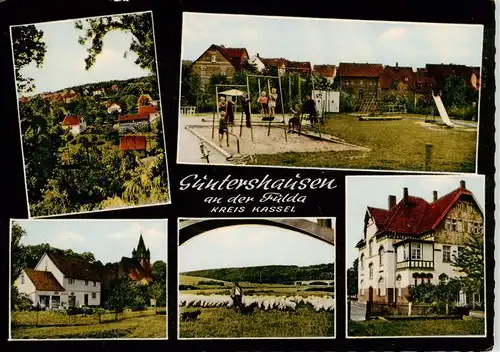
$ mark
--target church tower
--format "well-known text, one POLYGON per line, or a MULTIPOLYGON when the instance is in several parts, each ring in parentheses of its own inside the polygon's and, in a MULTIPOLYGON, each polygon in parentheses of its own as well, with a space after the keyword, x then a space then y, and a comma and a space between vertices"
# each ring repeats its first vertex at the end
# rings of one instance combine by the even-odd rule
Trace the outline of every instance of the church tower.
POLYGON ((141 232, 137 248, 132 251, 132 257, 133 259, 137 259, 143 268, 148 272, 152 270, 150 262, 150 252, 149 248, 146 248, 142 235, 142 230, 141 232))

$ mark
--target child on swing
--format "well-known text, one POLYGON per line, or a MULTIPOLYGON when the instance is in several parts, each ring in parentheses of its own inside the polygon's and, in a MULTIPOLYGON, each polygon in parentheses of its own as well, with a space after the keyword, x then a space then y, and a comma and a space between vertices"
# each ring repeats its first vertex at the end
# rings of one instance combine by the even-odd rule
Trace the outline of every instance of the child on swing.
POLYGON ((219 128, 219 146, 222 147, 222 141, 224 137, 225 133, 227 136, 227 122, 225 116, 226 115, 224 111, 221 111, 220 113, 219 128))

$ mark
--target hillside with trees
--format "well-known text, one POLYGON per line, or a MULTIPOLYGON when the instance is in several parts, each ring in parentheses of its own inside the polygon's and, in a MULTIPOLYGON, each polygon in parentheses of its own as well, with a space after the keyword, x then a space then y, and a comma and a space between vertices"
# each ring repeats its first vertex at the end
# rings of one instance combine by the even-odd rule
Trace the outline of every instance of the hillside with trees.
POLYGON ((136 64, 149 72, 148 76, 120 81, 107 81, 69 87, 55 92, 47 92, 29 97, 23 95, 33 91, 37 83, 32 78, 23 76, 21 69, 33 62, 42 68, 47 49, 43 31, 33 26, 19 26, 13 33, 13 45, 19 98, 19 109, 27 189, 31 216, 45 216, 149 204, 166 203, 169 199, 166 159, 158 86, 151 14, 145 13, 75 21, 74 25, 83 35, 74 39, 83 46, 87 46, 88 57, 84 58, 86 70, 91 70, 103 49, 103 39, 107 32, 117 30, 132 33, 132 40, 128 51, 137 54, 136 64), (147 95, 151 100, 141 105, 150 105, 145 121, 133 120, 140 114, 139 99, 147 95), (128 117, 131 123, 121 123, 120 116, 128 117), (111 104, 120 109, 109 110, 111 104), (77 133, 72 126, 78 127, 77 133))
POLYGON ((247 282, 256 283, 279 284, 293 284, 294 281, 325 280, 335 280, 334 263, 332 263, 307 266, 283 265, 257 266, 253 267, 229 268, 213 269, 183 272, 182 275, 201 277, 217 280, 233 282, 247 282))

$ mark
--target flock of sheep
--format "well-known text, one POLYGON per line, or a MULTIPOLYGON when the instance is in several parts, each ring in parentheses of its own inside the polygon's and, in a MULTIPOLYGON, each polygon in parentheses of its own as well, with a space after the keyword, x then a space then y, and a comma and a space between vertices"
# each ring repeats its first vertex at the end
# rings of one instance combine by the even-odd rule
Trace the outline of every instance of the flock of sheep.
MULTIPOLYGON (((242 296, 242 304, 247 307, 255 303, 257 309, 269 310, 273 309, 294 311, 298 305, 308 305, 318 312, 321 311, 333 312, 335 305, 335 299, 330 296, 327 295, 323 296, 310 296, 306 297, 298 296, 283 296, 279 297, 275 296, 242 296)), ((179 299, 179 305, 183 307, 224 308, 231 308, 233 305, 233 301, 229 295, 220 295, 214 294, 210 295, 180 294, 179 299)))

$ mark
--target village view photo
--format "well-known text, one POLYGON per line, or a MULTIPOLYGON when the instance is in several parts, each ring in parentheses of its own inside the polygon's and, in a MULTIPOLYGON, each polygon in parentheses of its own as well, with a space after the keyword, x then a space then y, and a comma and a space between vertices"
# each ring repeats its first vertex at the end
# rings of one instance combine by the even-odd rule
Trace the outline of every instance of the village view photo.
POLYGON ((347 299, 348 337, 365 337, 486 336, 486 326, 486 307, 485 260, 485 244, 492 240, 493 233, 489 229, 485 236, 484 214, 485 210, 485 181, 483 176, 462 176, 396 176, 374 177, 355 176, 347 177, 346 234, 347 299))
POLYGON ((335 334, 335 249, 334 245, 335 231, 335 218, 218 218, 204 219, 179 219, 179 242, 178 259, 179 281, 179 339, 251 338, 333 338, 335 334))
POLYGON ((25 339, 75 339, 132 338, 167 339, 166 313, 167 291, 166 247, 167 229, 166 220, 52 220, 11 220, 10 301, 10 340, 25 339))
POLYGON ((159 91, 152 12, 145 12, 110 16, 11 26, 11 36, 17 89, 20 127, 30 217, 38 217, 127 207, 169 203, 169 189, 159 91))
POLYGON ((257 165, 295 167, 452 172, 475 173, 476 161, 483 38, 483 26, 475 25, 387 22, 191 13, 183 13, 178 146, 178 162, 192 164, 257 165))

